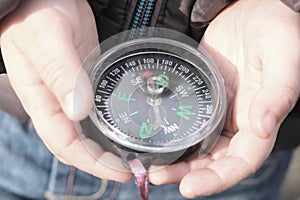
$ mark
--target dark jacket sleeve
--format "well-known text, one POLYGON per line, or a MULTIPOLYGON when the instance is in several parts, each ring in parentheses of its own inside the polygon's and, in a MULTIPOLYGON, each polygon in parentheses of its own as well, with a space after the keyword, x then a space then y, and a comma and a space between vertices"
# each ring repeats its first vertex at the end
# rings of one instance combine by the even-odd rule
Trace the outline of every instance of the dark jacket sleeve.
POLYGON ((299 132, 300 128, 300 98, 294 108, 285 119, 281 125, 278 134, 274 149, 272 150, 280 150, 297 147, 300 143, 300 136, 299 132))
MULTIPOLYGON (((16 8, 20 1, 21 0, 0 0, 0 20, 6 15, 10 12, 16 8)), ((5 73, 5 69, 2 57, 1 50, 0 51, 0 73, 5 73)))
POLYGON ((300 0, 281 0, 282 2, 296 12, 300 12, 300 0))
POLYGON ((0 0, 0 19, 2 18, 10 12, 16 8, 20 1, 21 0, 0 0))
POLYGON ((2 73, 6 73, 6 71, 3 60, 1 52, 1 48, 0 50, 0 75, 2 73))

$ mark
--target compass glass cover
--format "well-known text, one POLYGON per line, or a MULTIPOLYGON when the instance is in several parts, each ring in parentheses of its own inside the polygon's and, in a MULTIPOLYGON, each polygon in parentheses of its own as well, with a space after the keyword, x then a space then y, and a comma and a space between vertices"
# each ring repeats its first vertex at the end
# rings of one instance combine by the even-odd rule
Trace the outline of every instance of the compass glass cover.
POLYGON ((225 94, 222 79, 215 69, 213 64, 197 50, 179 42, 171 40, 156 38, 135 40, 118 46, 104 53, 98 61, 90 75, 92 79, 95 93, 94 104, 94 110, 91 117, 102 133, 115 142, 133 150, 151 152, 159 151, 170 152, 186 148, 200 142, 211 134, 222 125, 225 113, 225 94))

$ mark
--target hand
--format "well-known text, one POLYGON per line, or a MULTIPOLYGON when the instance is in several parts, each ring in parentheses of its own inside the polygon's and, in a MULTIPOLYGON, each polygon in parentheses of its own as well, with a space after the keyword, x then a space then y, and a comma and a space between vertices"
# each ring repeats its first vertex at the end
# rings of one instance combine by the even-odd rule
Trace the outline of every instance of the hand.
POLYGON ((27 112, 30 116, 39 135, 46 145, 60 160, 69 165, 73 165, 78 168, 102 178, 124 182, 130 180, 131 174, 123 172, 124 168, 120 159, 104 151, 89 139, 81 140, 75 128, 74 121, 80 120, 88 116, 92 103, 92 91, 88 77, 85 73, 80 73, 81 63, 90 51, 97 46, 98 42, 96 27, 92 12, 87 1, 83 0, 61 1, 45 0, 41 1, 31 0, 22 1, 18 9, 7 17, 1 24, 1 47, 9 78, 12 85, 27 112), (119 170, 115 170, 102 163, 103 159, 119 170), (93 153, 86 151, 86 146, 93 147, 93 153), (80 87, 74 90, 75 81, 80 87), (72 102, 76 98, 76 105, 72 102))
POLYGON ((300 21, 299 14, 292 11, 280 2, 271 0, 253 1, 242 0, 234 3, 217 16, 209 26, 202 41, 202 45, 212 56, 224 77, 228 102, 228 112, 222 136, 212 152, 203 159, 196 158, 157 170, 153 168, 150 177, 151 182, 155 184, 179 183, 181 192, 185 197, 192 197, 220 192, 233 186, 256 171, 272 150, 280 124, 293 107, 299 97, 300 89, 300 21))

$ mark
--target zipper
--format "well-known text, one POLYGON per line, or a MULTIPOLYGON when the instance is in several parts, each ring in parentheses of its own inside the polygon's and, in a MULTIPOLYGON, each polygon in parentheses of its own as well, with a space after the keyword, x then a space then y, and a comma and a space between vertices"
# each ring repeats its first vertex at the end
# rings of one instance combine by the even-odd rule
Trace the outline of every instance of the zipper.
POLYGON ((155 7, 156 1, 157 0, 138 0, 134 12, 132 20, 130 24, 130 30, 129 39, 139 38, 143 36, 144 36, 146 27, 149 26, 152 15, 155 7))

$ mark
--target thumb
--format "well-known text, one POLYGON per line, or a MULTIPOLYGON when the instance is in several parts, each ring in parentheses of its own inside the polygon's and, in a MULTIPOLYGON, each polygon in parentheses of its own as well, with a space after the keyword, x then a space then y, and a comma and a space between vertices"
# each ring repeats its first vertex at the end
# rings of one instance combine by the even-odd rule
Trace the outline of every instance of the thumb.
POLYGON ((287 115, 294 106, 296 102, 297 98, 296 91, 294 92, 287 87, 266 87, 261 88, 254 98, 251 104, 250 109, 250 123, 259 137, 264 138, 268 138, 277 132, 282 122, 287 115))
POLYGON ((282 122, 295 105, 299 97, 300 89, 300 59, 297 57, 299 56, 289 57, 280 56, 276 58, 286 58, 283 60, 273 59, 277 57, 273 57, 272 61, 268 62, 264 65, 265 70, 264 70, 262 78, 262 85, 261 87, 253 99, 249 109, 250 117, 250 121, 255 131, 259 136, 263 138, 267 138, 273 134, 277 133, 278 130, 282 122))
POLYGON ((270 136, 272 133, 276 133, 281 123, 289 112, 291 111, 299 97, 300 89, 300 42, 299 15, 281 5, 280 15, 274 15, 276 24, 270 23, 261 30, 261 33, 266 33, 264 37, 259 38, 260 44, 258 47, 261 53, 262 72, 262 84, 261 88, 253 100, 250 110, 250 121, 256 130, 259 136, 266 137, 270 136))
POLYGON ((35 26, 35 37, 28 37, 32 39, 29 43, 28 40, 21 49, 35 67, 43 82, 57 99, 63 111, 70 119, 77 120, 83 119, 88 113, 92 104, 92 91, 88 76, 81 68, 81 63, 73 39, 73 35, 70 27, 56 20, 47 24, 47 26, 52 28, 45 29, 43 26, 35 26))

